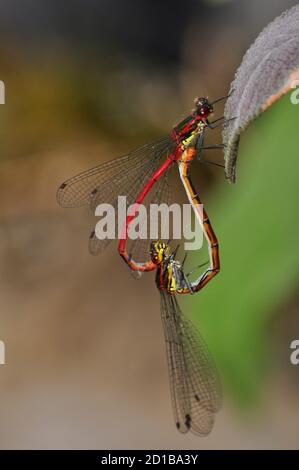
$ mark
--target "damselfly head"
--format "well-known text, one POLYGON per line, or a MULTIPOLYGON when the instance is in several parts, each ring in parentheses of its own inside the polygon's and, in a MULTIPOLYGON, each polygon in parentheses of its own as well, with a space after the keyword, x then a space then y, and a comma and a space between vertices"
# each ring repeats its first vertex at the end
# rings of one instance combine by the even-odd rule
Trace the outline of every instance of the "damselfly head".
POLYGON ((200 98, 196 98, 194 101, 196 108, 195 107, 195 112, 199 117, 206 118, 211 114, 213 113, 213 107, 211 103, 209 102, 207 98, 203 97, 198 97, 200 98))
POLYGON ((160 242, 161 241, 152 241, 150 247, 150 252, 151 260, 157 265, 162 263, 169 255, 169 248, 168 244, 160 242))

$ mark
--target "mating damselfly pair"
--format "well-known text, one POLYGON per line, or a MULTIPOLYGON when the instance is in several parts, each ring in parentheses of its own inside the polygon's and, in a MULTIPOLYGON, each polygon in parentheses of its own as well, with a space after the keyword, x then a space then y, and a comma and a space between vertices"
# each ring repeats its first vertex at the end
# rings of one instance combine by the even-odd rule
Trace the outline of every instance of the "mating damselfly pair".
MULTIPOLYGON (((194 160, 202 161, 202 151, 206 149, 221 148, 222 145, 204 145, 206 130, 223 125, 224 117, 210 122, 214 104, 226 98, 222 98, 210 103, 207 98, 195 98, 195 107, 191 114, 174 127, 168 136, 140 147, 126 155, 99 165, 68 180, 59 187, 57 197, 59 204, 64 207, 77 207, 88 204, 94 211, 100 203, 109 203, 114 207, 117 215, 117 203, 119 195, 125 195, 132 208, 125 220, 118 246, 119 253, 133 273, 156 271, 156 285, 161 295, 161 316, 165 335, 171 394, 176 426, 180 432, 190 431, 199 435, 206 435, 211 431, 215 414, 221 406, 221 387, 217 372, 207 348, 198 331, 182 312, 177 301, 177 294, 192 294, 202 289, 220 271, 219 251, 217 239, 205 210, 199 210, 201 202, 191 180, 189 168, 194 160), (169 203, 169 186, 166 180, 170 170, 174 167, 178 168, 180 178, 189 201, 193 208, 195 216, 201 227, 208 245, 209 255, 209 266, 193 282, 184 269, 185 256, 182 262, 176 260, 176 250, 171 251, 168 243, 150 239, 144 240, 138 239, 129 245, 128 230, 138 211, 138 207, 147 197, 150 203, 169 203)), ((103 251, 111 240, 98 238, 93 230, 89 239, 89 251, 95 255, 103 251)))

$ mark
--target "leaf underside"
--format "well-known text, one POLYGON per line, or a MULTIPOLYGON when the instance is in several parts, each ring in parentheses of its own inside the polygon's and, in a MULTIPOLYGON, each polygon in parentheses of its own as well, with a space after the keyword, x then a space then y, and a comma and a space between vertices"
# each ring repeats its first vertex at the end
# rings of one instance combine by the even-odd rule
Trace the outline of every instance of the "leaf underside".
POLYGON ((241 133, 248 127, 250 123, 271 106, 283 95, 296 86, 294 81, 299 80, 299 4, 285 12, 268 25, 260 34, 245 54, 229 90, 234 91, 227 100, 224 113, 227 124, 223 131, 223 142, 225 146, 225 171, 228 181, 234 183, 236 176, 236 164, 241 133))

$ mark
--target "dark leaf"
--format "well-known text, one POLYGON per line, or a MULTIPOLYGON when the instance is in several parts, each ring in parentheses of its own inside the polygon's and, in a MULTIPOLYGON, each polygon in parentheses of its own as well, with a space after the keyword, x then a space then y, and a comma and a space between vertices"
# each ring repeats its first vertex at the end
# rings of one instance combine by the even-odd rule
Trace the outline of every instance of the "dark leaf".
POLYGON ((225 145, 225 170, 227 179, 231 182, 235 182, 236 164, 240 136, 253 120, 266 110, 293 87, 295 81, 299 79, 299 4, 284 13, 268 25, 260 34, 246 53, 231 85, 233 92, 228 99, 225 108, 225 119, 236 118, 228 122, 223 132, 223 141, 225 145))

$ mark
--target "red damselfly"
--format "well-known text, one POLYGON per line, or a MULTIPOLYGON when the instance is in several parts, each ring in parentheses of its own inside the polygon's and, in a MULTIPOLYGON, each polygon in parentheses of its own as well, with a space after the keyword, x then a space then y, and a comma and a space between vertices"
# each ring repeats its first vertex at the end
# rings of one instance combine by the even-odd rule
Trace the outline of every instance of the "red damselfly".
MULTIPOLYGON (((195 107, 190 115, 173 128, 172 132, 167 136, 159 140, 143 145, 127 155, 99 165, 78 175, 62 183, 57 192, 57 199, 59 204, 64 207, 78 207, 84 205, 90 205, 93 210, 102 202, 111 204, 114 208, 117 217, 118 195, 126 196, 128 205, 134 203, 141 204, 156 182, 157 191, 151 197, 149 203, 153 201, 158 204, 162 202, 168 203, 169 193, 169 187, 167 183, 167 173, 175 163, 180 161, 181 156, 188 146, 191 140, 197 137, 197 156, 200 160, 200 153, 202 149, 218 148, 222 145, 203 146, 206 128, 214 128, 222 124, 224 118, 220 118, 213 122, 208 121, 212 113, 214 104, 226 98, 224 97, 211 103, 205 98, 196 98, 195 107)), ((91 231, 89 242, 89 249, 93 256, 103 251, 111 240, 107 238, 102 240, 96 237, 95 231, 91 231)), ((137 240, 132 247, 131 254, 138 253, 140 263, 144 262, 148 254, 150 240, 137 240)))

